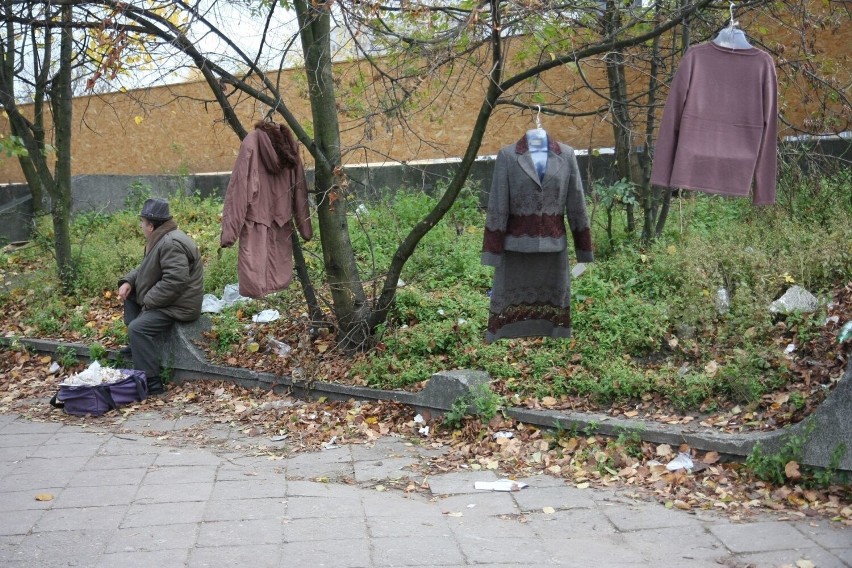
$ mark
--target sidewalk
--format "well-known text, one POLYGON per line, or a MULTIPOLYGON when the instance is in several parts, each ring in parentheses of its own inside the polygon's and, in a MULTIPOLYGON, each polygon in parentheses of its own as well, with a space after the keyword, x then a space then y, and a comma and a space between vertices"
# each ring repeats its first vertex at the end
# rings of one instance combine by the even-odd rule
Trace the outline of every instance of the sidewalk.
POLYGON ((738 524, 713 512, 690 513, 669 509, 623 490, 576 489, 555 478, 540 476, 524 479, 529 487, 513 493, 476 491, 473 482, 498 479, 494 472, 455 472, 427 478, 431 491, 404 493, 409 475, 418 485, 423 478, 406 469, 431 451, 390 436, 379 439, 373 446, 353 445, 281 459, 241 450, 243 433, 223 425, 219 435, 228 440, 227 448, 178 447, 142 432, 169 432, 182 427, 178 420, 165 420, 156 413, 144 412, 122 424, 123 432, 25 420, 12 415, 0 415, 0 565, 10 568, 46 568, 62 566, 142 568, 203 567, 363 567, 426 566, 531 567, 536 566, 688 568, 810 566, 828 568, 852 566, 852 532, 821 519, 786 521, 770 516, 738 524), (53 498, 37 501, 43 493, 53 498))

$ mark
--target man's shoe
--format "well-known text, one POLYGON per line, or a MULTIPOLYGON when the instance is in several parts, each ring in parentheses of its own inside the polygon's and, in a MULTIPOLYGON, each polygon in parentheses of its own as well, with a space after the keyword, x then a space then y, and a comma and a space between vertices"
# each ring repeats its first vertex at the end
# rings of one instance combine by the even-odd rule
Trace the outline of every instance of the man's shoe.
POLYGON ((163 394, 166 392, 162 381, 159 376, 154 376, 156 377, 149 378, 147 382, 148 388, 148 396, 155 396, 163 394))
POLYGON ((119 350, 119 353, 123 358, 128 359, 132 358, 132 353, 130 345, 123 347, 119 350))

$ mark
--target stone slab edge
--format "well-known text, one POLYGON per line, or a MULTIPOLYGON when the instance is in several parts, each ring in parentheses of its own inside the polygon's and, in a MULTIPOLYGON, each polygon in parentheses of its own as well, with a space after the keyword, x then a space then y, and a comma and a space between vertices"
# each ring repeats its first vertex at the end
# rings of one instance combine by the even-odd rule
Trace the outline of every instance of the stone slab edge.
MULTIPOLYGON (((669 444, 676 448, 679 444, 687 444, 693 448, 742 458, 748 456, 758 443, 768 452, 776 452, 786 444, 790 436, 801 436, 806 440, 802 462, 810 466, 829 467, 834 450, 842 445, 847 449, 836 468, 852 473, 852 421, 848 418, 852 403, 852 359, 850 359, 844 375, 826 399, 807 420, 787 428, 768 432, 726 433, 696 425, 671 425, 639 419, 623 419, 597 413, 509 408, 505 414, 524 423, 549 428, 597 433, 615 437, 624 434, 638 435, 643 441, 669 444)), ((170 367, 177 382, 206 379, 227 381, 244 387, 266 389, 307 399, 325 397, 334 400, 349 400, 396 401, 413 407, 418 412, 428 412, 433 418, 449 410, 455 400, 491 380, 486 372, 461 370, 440 372, 432 376, 423 390, 418 392, 394 391, 316 381, 300 381, 287 376, 211 364, 195 343, 211 325, 206 317, 193 323, 177 325, 163 340, 164 365, 170 367)), ((55 353, 59 347, 73 349, 81 359, 89 359, 89 349, 86 345, 39 339, 19 339, 20 343, 45 353, 55 353)), ((11 338, 0 338, 0 343, 12 343, 11 338)), ((117 352, 111 352, 109 357, 116 358, 117 352)))

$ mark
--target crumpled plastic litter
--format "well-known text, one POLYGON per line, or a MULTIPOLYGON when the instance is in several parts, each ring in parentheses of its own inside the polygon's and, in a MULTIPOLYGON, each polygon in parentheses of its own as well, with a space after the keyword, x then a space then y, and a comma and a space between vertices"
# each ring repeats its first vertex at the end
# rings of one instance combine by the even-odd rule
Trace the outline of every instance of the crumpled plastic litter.
POLYGON ((852 338, 852 321, 845 323, 841 329, 838 334, 838 343, 842 343, 851 338, 852 338))
POLYGON ((229 284, 224 287, 223 296, 221 300, 216 296, 212 294, 204 294, 202 302, 202 307, 201 311, 207 313, 219 313, 225 308, 242 301, 251 299, 239 294, 239 288, 238 284, 229 284))
POLYGON ((62 386, 95 386, 114 383, 126 377, 117 369, 106 367, 102 367, 98 361, 94 361, 84 370, 68 377, 59 384, 62 386))
POLYGON ((474 483, 474 488, 478 490, 504 491, 505 492, 518 491, 529 486, 525 483, 509 479, 502 479, 495 481, 478 481, 474 483))
POLYGON ((666 469, 669 471, 676 471, 680 469, 685 469, 689 470, 693 468, 694 464, 689 454, 683 452, 679 452, 677 457, 675 458, 666 465, 666 469))
POLYGON ((274 352, 280 357, 285 358, 289 356, 292 351, 292 347, 285 342, 279 341, 271 337, 267 337, 267 345, 271 347, 274 352))
POLYGON ((280 313, 276 310, 272 309, 268 309, 260 312, 252 316, 252 321, 256 323, 268 323, 276 320, 280 318, 280 313))
POLYGON ((512 432, 508 431, 499 431, 497 432, 496 432, 492 435, 493 439, 507 438, 513 438, 514 434, 512 432))
MULTIPOLYGON (((430 427, 426 424, 418 429, 419 434, 426 436, 428 436, 430 431, 430 427)), ((416 424, 425 424, 426 422, 421 414, 417 414, 413 419, 416 424)))

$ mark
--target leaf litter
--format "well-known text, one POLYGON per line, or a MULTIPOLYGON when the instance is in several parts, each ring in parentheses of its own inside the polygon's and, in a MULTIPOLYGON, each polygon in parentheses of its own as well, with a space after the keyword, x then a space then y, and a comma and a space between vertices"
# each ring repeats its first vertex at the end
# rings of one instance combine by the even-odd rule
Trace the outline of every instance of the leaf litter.
MULTIPOLYGON (((434 419, 427 437, 420 432, 423 422, 410 407, 394 402, 331 401, 323 399, 307 401, 268 391, 248 389, 225 382, 202 380, 168 386, 167 394, 96 417, 75 417, 46 404, 58 385, 57 377, 48 373, 51 358, 8 349, 0 355, 0 413, 16 413, 35 421, 55 421, 116 432, 140 434, 123 426, 131 418, 153 410, 184 425, 167 432, 150 429, 141 433, 163 444, 235 450, 277 461, 302 452, 322 451, 330 445, 372 444, 384 436, 398 436, 430 451, 411 467, 410 476, 384 480, 373 489, 415 493, 429 491, 428 477, 446 472, 494 470, 504 479, 515 480, 543 474, 556 477, 577 488, 620 489, 637 498, 658 500, 667 507, 690 512, 713 510, 743 520, 768 511, 787 519, 826 520, 852 527, 852 487, 838 485, 816 490, 797 484, 797 466, 788 465, 788 483, 778 486, 755 479, 742 464, 726 460, 716 452, 701 452, 691 448, 641 442, 624 444, 606 436, 557 433, 498 416, 486 423, 468 416, 460 429, 451 429, 434 419), (664 463, 678 457, 688 457, 694 467, 670 471, 664 463), (242 436, 236 439, 221 433, 222 425, 239 432, 242 436)), ((346 477, 333 481, 355 483, 346 477)))
MULTIPOLYGON (((168 394, 97 417, 72 417, 46 404, 62 377, 83 368, 62 368, 49 356, 31 354, 23 350, 7 349, 0 353, 0 412, 14 412, 30 419, 98 427, 124 434, 123 424, 133 416, 152 409, 184 424, 173 432, 147 431, 143 434, 169 444, 235 449, 276 460, 301 452, 313 452, 348 444, 371 444, 383 436, 400 436, 435 452, 411 468, 420 479, 384 480, 381 486, 410 493, 428 491, 430 475, 462 470, 491 470, 508 479, 544 474, 557 477, 578 488, 621 488, 638 497, 655 499, 669 507, 691 512, 714 510, 740 520, 767 511, 789 519, 826 519, 852 527, 852 487, 843 484, 815 490, 796 482, 801 479, 800 465, 790 461, 785 468, 787 483, 778 486, 757 479, 742 464, 713 452, 642 442, 626 444, 605 436, 555 433, 499 416, 487 423, 468 416, 455 431, 436 420, 416 420, 411 408, 391 401, 372 402, 315 400, 307 401, 268 391, 252 390, 224 382, 203 380, 169 386, 168 394), (243 436, 236 440, 221 436, 221 426, 237 429, 243 436), (678 458, 693 467, 669 470, 666 464, 678 458)), ((796 379, 752 405, 727 404, 715 412, 679 413, 657 396, 646 396, 633 403, 602 408, 583 397, 526 398, 520 403, 527 408, 603 412, 614 416, 685 425, 696 424, 725 432, 772 430, 804 419, 825 397, 842 374, 847 359, 836 340, 836 329, 852 318, 852 282, 836 292, 822 331, 789 354, 789 369, 796 379)), ((201 343, 212 363, 242 367, 302 379, 358 384, 349 374, 352 357, 336 348, 327 330, 312 331, 306 319, 294 312, 247 334, 244 343, 227 355, 219 355, 201 343), (280 339, 292 348, 282 353, 280 339)), ((120 316, 120 305, 107 292, 89 309, 86 326, 107 349, 120 347, 107 334, 120 316)), ((9 304, 4 317, 0 315, 0 328, 6 337, 33 336, 33 330, 20 323, 23 307, 14 304, 33 300, 24 294, 9 304)), ((783 324, 777 325, 779 350, 791 343, 798 331, 783 324)), ((80 331, 67 331, 49 339, 78 342, 85 339, 80 331)), ((671 349, 684 349, 675 337, 669 339, 671 349)), ((495 384, 495 390, 508 395, 504 385, 495 384)), ((343 477, 340 482, 355 483, 343 477)))

